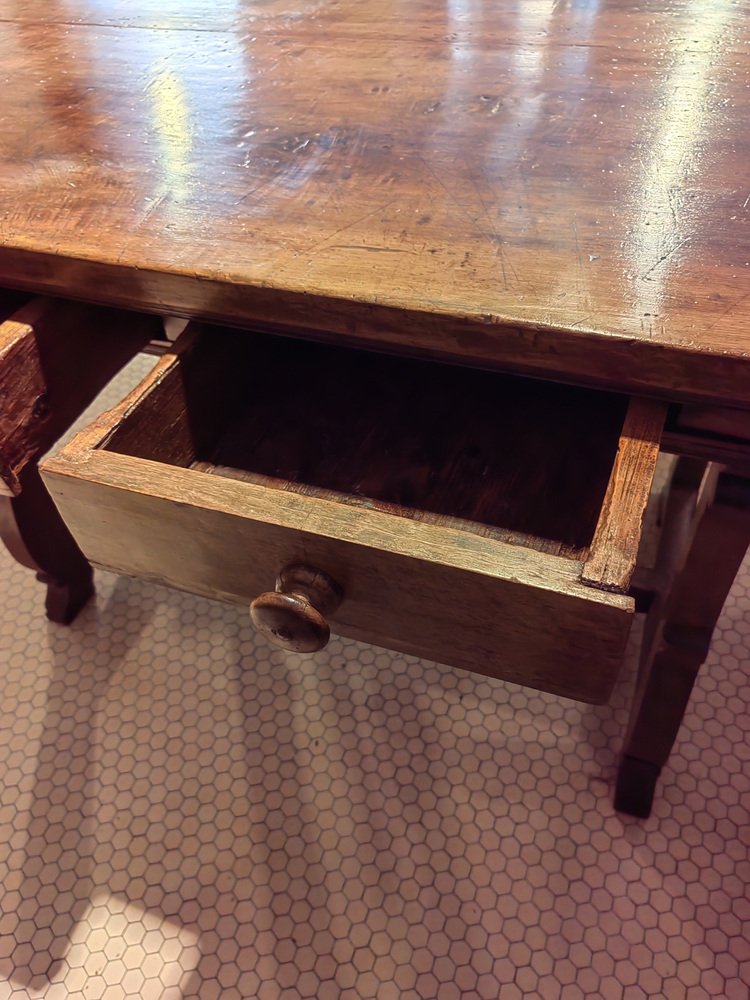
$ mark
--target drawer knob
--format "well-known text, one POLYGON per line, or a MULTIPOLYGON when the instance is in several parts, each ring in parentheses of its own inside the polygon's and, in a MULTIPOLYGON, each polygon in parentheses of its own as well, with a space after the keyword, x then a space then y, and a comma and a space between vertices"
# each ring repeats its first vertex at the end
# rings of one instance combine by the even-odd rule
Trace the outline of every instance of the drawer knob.
POLYGON ((293 564, 283 568, 278 577, 275 591, 262 594, 251 603, 250 616, 256 628, 270 641, 286 650, 300 652, 313 652, 324 648, 330 637, 330 630, 326 617, 334 612, 340 604, 343 596, 341 589, 327 574, 313 567, 302 564, 293 564))

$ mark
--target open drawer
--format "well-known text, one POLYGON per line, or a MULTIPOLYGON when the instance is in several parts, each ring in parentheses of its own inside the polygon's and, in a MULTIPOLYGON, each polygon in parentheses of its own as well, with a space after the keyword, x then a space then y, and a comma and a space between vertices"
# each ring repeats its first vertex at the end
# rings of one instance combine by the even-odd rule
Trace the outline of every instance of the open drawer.
POLYGON ((626 594, 657 454, 664 413, 659 403, 419 360, 392 357, 273 336, 190 325, 174 349, 127 399, 80 434, 42 467, 45 482, 83 550, 95 564, 215 598, 253 605, 257 622, 282 646, 311 649, 325 643, 327 617, 337 633, 587 701, 606 700, 617 674, 634 606, 626 594))

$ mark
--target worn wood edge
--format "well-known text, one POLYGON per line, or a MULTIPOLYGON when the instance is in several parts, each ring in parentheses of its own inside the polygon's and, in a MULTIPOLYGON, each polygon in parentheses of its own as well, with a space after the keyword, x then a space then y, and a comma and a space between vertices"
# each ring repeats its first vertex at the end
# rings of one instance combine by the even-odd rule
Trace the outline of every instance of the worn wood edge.
POLYGON ((20 475, 24 464, 23 455, 9 455, 17 439, 22 437, 29 420, 33 418, 34 407, 44 392, 45 386, 34 339, 34 325, 43 321, 51 300, 36 297, 20 306, 0 324, 0 495, 12 497, 20 494, 20 475))
MULTIPOLYGON (((0 496, 13 497, 20 493, 20 470, 10 458, 5 456, 5 442, 11 441, 18 434, 28 418, 29 406, 33 406, 33 402, 24 399, 14 406, 14 398, 35 390, 29 383, 17 391, 9 389, 8 382, 12 376, 16 381, 22 378, 28 383, 33 380, 33 368, 28 363, 29 344, 33 331, 27 324, 17 322, 12 316, 0 325, 0 496)), ((41 387, 37 386, 36 398, 41 387)))
POLYGON ((622 593, 627 591, 634 570, 642 532, 643 521, 660 449, 661 434, 667 412, 666 404, 654 400, 635 398, 630 401, 625 418, 612 471, 588 556, 583 565, 581 579, 583 583, 608 591, 622 593))
POLYGON ((584 326, 574 329, 525 322, 520 318, 462 310, 442 311, 433 303, 424 303, 424 308, 327 296, 322 291, 286 290, 261 282, 254 284, 230 274, 204 278, 181 270, 134 268, 122 260, 105 262, 79 257, 65 257, 34 246, 0 246, 0 280, 9 287, 55 295, 75 293, 81 301, 184 317, 221 325, 232 325, 378 350, 395 351, 480 367, 510 370, 517 374, 555 379, 591 387, 750 409, 750 356, 727 345, 708 354, 699 350, 689 341, 657 345, 624 332, 612 332, 584 326))
POLYGON ((489 577, 505 579, 523 586, 549 591, 631 612, 634 606, 631 597, 594 590, 580 583, 580 562, 477 536, 450 527, 427 525, 377 511, 368 511, 325 500, 275 490, 147 460, 91 448, 91 443, 101 441, 111 428, 100 420, 89 437, 85 431, 57 454, 46 459, 39 468, 52 493, 65 490, 67 481, 84 479, 108 487, 155 497, 181 505, 209 509, 242 518, 395 553, 428 562, 436 562, 489 577))

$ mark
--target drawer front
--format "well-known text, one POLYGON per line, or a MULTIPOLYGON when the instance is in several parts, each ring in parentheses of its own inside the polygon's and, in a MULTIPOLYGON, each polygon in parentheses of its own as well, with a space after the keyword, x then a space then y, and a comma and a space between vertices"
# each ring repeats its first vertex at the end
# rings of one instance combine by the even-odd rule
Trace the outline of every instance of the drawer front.
POLYGON ((322 569, 340 584, 345 597, 331 624, 337 633, 585 700, 606 698, 616 673, 629 628, 632 606, 629 598, 588 588, 576 580, 575 563, 497 543, 497 549, 479 540, 472 546, 465 538, 415 523, 405 538, 401 524, 396 534, 387 515, 373 514, 363 519, 359 512, 307 498, 289 498, 278 523, 278 504, 255 487, 218 480, 203 473, 174 469, 167 472, 131 458, 94 452, 90 463, 83 461, 73 473, 57 457, 45 462, 43 477, 61 512, 86 555, 100 566, 220 599, 249 604, 258 595, 273 588, 277 573, 285 565, 301 561, 322 569))
MULTIPOLYGON (((209 424, 221 407, 221 394, 215 391, 211 408, 186 403, 182 357, 192 349, 189 335, 182 350, 162 360, 137 391, 41 466, 45 482, 84 552, 97 565, 215 598, 245 604, 274 588, 279 571, 300 562, 324 572, 341 588, 342 600, 329 622, 336 633, 590 702, 605 701, 617 674, 633 613, 632 599, 609 589, 637 542, 632 497, 645 489, 619 489, 620 448, 589 553, 575 559, 482 532, 456 518, 400 517, 374 504, 348 503, 316 491, 289 491, 261 478, 256 481, 206 472, 206 462, 195 462, 196 439, 207 432, 199 412, 209 424), (603 558, 596 546, 601 535, 618 558, 603 558), (622 530, 613 507, 626 507, 627 530, 622 530), (584 582, 586 565, 597 584, 584 582)), ((650 433, 635 436, 643 465, 650 466, 653 441, 650 433)), ((210 364, 200 364, 201 379, 218 377, 210 364)))

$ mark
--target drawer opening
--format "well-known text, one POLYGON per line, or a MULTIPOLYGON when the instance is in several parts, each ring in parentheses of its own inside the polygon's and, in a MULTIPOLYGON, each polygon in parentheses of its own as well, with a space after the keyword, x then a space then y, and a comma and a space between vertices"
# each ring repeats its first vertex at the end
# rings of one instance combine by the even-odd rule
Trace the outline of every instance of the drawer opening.
POLYGON ((624 396, 432 362, 377 354, 268 335, 209 328, 182 350, 180 364, 167 371, 157 390, 139 401, 101 445, 108 451, 384 512, 429 523, 438 523, 572 559, 584 559, 589 551, 615 459, 628 401, 624 396))

